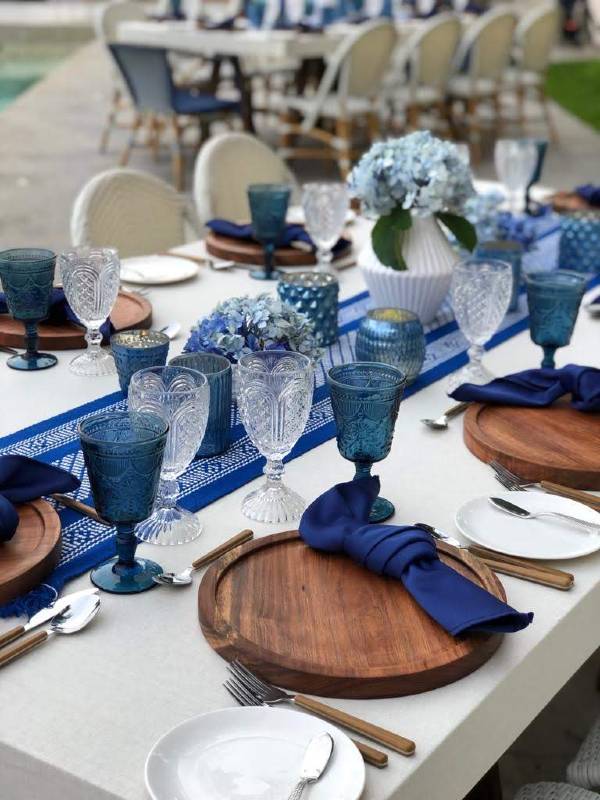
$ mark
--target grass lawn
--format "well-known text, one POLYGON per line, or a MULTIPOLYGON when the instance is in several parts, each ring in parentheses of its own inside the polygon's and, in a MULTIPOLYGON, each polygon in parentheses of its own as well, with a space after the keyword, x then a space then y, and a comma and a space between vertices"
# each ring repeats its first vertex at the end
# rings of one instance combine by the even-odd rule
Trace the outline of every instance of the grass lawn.
POLYGON ((567 110, 597 130, 600 130, 600 59, 591 61, 571 62, 558 63, 550 65, 546 89, 549 96, 567 110))

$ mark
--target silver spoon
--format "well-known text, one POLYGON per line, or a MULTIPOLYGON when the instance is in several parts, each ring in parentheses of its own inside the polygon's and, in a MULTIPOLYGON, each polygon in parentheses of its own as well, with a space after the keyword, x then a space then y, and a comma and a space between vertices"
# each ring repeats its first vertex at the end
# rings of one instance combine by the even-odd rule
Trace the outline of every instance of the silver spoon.
POLYGON ((204 566, 216 560, 229 551, 253 538, 253 532, 247 528, 225 542, 194 561, 190 567, 178 573, 170 572, 165 572, 153 577, 154 582, 161 585, 172 586, 185 586, 191 584, 192 580, 192 573, 204 566))
POLYGON ((172 321, 159 330, 163 333, 171 340, 175 339, 181 330, 181 324, 177 321, 172 321))
POLYGON ((544 516, 551 516, 583 527, 587 533, 595 532, 600 534, 600 524, 586 521, 576 517, 558 512, 546 511, 531 512, 503 498, 495 497, 490 497, 489 500, 492 505, 510 515, 524 519, 535 519, 544 516))
POLYGON ((463 412, 468 407, 469 403, 467 402, 460 402, 447 410, 439 417, 436 419, 428 419, 430 418, 421 419, 421 422, 431 429, 436 430, 443 430, 447 429, 449 420, 463 412))
POLYGON ((287 800, 300 800, 302 794, 306 785, 318 781, 328 765, 334 746, 334 741, 330 734, 324 733, 311 739, 304 756, 301 769, 300 778, 296 785, 290 794, 287 800))

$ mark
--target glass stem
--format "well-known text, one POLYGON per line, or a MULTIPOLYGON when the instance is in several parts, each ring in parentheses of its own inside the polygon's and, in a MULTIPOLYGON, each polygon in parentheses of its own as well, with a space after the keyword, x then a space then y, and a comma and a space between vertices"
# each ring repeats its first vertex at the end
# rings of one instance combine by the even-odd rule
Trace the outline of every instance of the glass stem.
POLYGON ((280 488, 282 484, 282 476, 284 472, 283 460, 275 460, 267 459, 265 466, 263 471, 266 477, 267 488, 280 488))
POLYGON ((266 244, 265 247, 265 270, 267 278, 270 278, 273 270, 273 260, 275 247, 274 244, 266 244))
POLYGON ((28 358, 33 358, 37 353, 38 339, 37 322, 26 321, 25 324, 25 334, 26 356, 28 358))
POLYGON ((355 462, 355 474, 353 480, 370 477, 371 476, 372 462, 355 462))
POLYGON ((88 347, 87 352, 89 356, 93 358, 99 355, 102 341, 102 335, 99 328, 88 328, 86 331, 85 337, 88 347))
POLYGON ((470 365, 478 367, 481 363, 484 352, 483 346, 479 345, 471 345, 468 349, 468 356, 470 365))
POLYGON ((329 249, 319 247, 317 251, 317 270, 324 272, 329 272, 333 256, 332 251, 329 249))
POLYGON ((169 509, 174 508, 176 505, 179 492, 179 488, 178 481, 174 479, 168 480, 161 479, 158 487, 156 503, 156 508, 169 509))
POLYGON ((135 553, 138 543, 138 541, 134 533, 135 524, 129 523, 121 523, 117 525, 116 544, 116 549, 118 560, 114 568, 117 573, 131 569, 135 564, 135 553))
POLYGON ((556 347, 552 345, 544 345, 543 350, 544 356, 542 362, 542 368, 555 368, 555 357, 556 347))

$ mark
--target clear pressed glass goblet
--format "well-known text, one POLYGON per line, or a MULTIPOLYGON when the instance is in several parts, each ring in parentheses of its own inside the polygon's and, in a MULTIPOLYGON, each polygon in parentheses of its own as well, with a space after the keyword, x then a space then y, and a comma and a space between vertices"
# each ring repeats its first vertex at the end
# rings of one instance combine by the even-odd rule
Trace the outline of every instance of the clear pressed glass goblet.
POLYGON ((282 483, 283 459, 291 450, 304 430, 312 404, 313 388, 313 367, 309 358, 296 352, 270 350, 252 353, 242 356, 238 362, 239 376, 238 406, 246 430, 252 442, 267 460, 264 470, 266 481, 261 487, 247 495, 242 504, 242 512, 251 519, 271 523, 279 523, 298 519, 307 504, 300 496, 282 483))
POLYGON ((209 412, 209 388, 206 376, 192 369, 176 366, 157 366, 135 372, 129 384, 128 405, 131 410, 153 413, 164 418, 170 426, 161 473, 161 478, 154 511, 135 531, 139 539, 152 544, 169 545, 181 544, 195 539, 202 531, 202 525, 197 516, 177 504, 179 489, 177 479, 191 463, 204 436, 209 412))
MULTIPOLYGON (((385 459, 390 451, 394 429, 406 380, 405 375, 395 366, 373 362, 352 362, 331 367, 327 376, 337 433, 337 443, 340 454, 355 464, 355 480, 370 476, 373 463, 385 459)), ((395 510, 393 502, 379 496, 373 505, 370 515, 370 522, 381 522, 392 516, 395 510)))
POLYGON ((277 184, 253 184, 248 187, 247 193, 251 214, 252 227, 254 236, 264 247, 264 270, 254 270, 250 273, 253 278, 261 280, 270 280, 279 278, 279 272, 273 269, 275 249, 284 229, 291 190, 289 186, 277 184))
POLYGON ((464 383, 485 384, 495 378, 482 364, 484 345, 496 331, 507 311, 511 300, 513 280, 513 272, 510 264, 499 260, 474 258, 459 262, 454 268, 450 293, 451 304, 459 327, 469 343, 468 355, 469 361, 465 367, 450 376, 448 387, 449 394, 464 383))
POLYGON ((306 228, 317 248, 317 270, 329 271, 333 256, 332 249, 339 239, 343 231, 349 206, 349 197, 346 185, 342 183, 313 182, 304 185, 302 201, 306 228))
POLYGON ((66 299, 74 313, 86 327, 87 350, 71 361, 70 370, 80 376, 102 376, 116 373, 116 366, 112 354, 107 350, 101 349, 102 335, 99 329, 109 316, 118 294, 120 279, 120 262, 116 250, 107 248, 89 248, 83 247, 62 253, 59 259, 62 281, 66 299))
POLYGON ((145 413, 109 412, 88 417, 79 424, 79 434, 95 507, 102 518, 117 526, 116 545, 117 555, 91 571, 91 581, 100 588, 113 593, 137 593, 154 587, 153 576, 163 572, 162 567, 153 561, 134 557, 138 541, 134 532, 135 526, 149 516, 155 499, 167 437, 168 425, 162 417, 145 413))
POLYGON ((534 141, 527 139, 501 139, 496 142, 494 156, 496 171, 499 178, 506 188, 511 213, 515 214, 524 210, 526 189, 530 183, 538 162, 538 151, 534 141))

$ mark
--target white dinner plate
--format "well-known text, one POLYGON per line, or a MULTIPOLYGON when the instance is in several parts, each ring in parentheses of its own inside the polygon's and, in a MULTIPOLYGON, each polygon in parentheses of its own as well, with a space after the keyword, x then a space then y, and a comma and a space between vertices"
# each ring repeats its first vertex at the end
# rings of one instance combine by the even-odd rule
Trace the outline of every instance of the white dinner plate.
MULTIPOLYGON (((577 558, 600 550, 600 535, 586 532, 577 526, 555 518, 523 519, 512 516, 492 506, 487 497, 480 497, 466 503, 456 512, 455 522, 461 533, 472 542, 508 555, 527 558, 547 560, 577 558)), ((494 492, 494 494, 530 511, 554 511, 575 516, 583 520, 600 524, 600 513, 576 501, 547 493, 534 491, 494 492)))
POLYGON ((583 307, 593 316, 600 316, 600 302, 594 304, 594 300, 600 298, 600 288, 596 286, 585 294, 582 301, 583 307))
POLYGON ((133 257, 121 260, 121 280, 133 284, 158 285, 176 283, 187 280, 198 273, 199 266, 190 260, 174 256, 152 255, 148 256, 133 257))
POLYGON ((323 777, 310 787, 310 800, 358 800, 364 787, 365 769, 360 752, 347 736, 329 723, 296 711, 263 707, 227 708, 197 716, 175 727, 157 742, 147 758, 145 770, 146 785, 152 800, 281 800, 288 797, 298 779, 305 750, 313 737, 325 731, 335 739, 333 753, 323 777))
MULTIPOLYGON (((288 208, 286 219, 287 224, 292 224, 305 225, 305 216, 303 208, 301 205, 293 205, 288 208)), ((348 209, 346 213, 345 223, 346 225, 351 224, 356 220, 356 212, 352 209, 348 209)))

